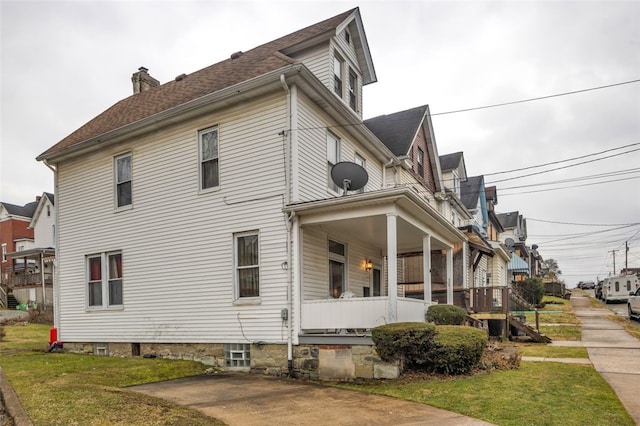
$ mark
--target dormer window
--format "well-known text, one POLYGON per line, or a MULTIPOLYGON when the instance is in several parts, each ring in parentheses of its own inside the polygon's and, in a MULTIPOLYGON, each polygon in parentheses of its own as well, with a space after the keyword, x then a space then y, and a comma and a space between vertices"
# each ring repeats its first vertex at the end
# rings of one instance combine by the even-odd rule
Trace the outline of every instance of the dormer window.
POLYGON ((342 83, 343 67, 343 60, 336 55, 334 58, 334 91, 341 99, 343 95, 342 83))
POLYGON ((345 29, 345 40, 347 44, 350 44, 351 39, 349 31, 346 31, 345 29))

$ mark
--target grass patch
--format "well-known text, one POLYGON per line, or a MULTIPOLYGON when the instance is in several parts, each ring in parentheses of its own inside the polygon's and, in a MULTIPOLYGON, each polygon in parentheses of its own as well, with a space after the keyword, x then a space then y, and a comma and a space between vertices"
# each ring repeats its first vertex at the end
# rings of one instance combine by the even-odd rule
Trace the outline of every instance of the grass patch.
POLYGON ((133 424, 156 425, 220 425, 225 424, 194 410, 182 407, 170 402, 122 389, 128 386, 202 374, 205 368, 201 363, 161 359, 123 358, 45 352, 49 325, 28 324, 4 326, 5 336, 0 344, 0 365, 34 424, 61 425, 128 425, 133 424))
POLYGON ((576 326, 548 325, 540 325, 540 332, 551 338, 552 340, 575 341, 581 340, 582 331, 580 327, 576 326))
MULTIPOLYGON (((543 311, 539 311, 539 324, 572 324, 576 325, 580 323, 576 316, 571 312, 546 313, 543 311)), ((526 322, 530 325, 535 326, 535 313, 526 313, 526 322)))
POLYGON ((554 358, 589 358, 587 349, 582 347, 565 347, 534 344, 518 344, 519 353, 523 356, 554 358))
POLYGON ((511 370, 451 378, 433 378, 390 381, 360 385, 338 385, 357 390, 394 397, 426 404, 452 411, 500 425, 577 425, 635 425, 609 386, 591 366, 585 366, 547 362, 543 363, 523 362, 519 370, 511 370))
POLYGON ((621 316, 617 315, 611 315, 606 318, 622 325, 627 332, 636 338, 640 340, 640 324, 634 322, 621 316))

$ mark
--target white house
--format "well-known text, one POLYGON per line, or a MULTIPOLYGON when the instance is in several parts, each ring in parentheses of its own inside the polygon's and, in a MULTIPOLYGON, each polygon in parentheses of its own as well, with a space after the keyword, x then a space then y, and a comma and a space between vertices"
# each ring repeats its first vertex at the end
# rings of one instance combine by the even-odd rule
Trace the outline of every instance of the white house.
POLYGON ((325 377, 371 377, 387 374, 373 355, 369 329, 381 324, 402 321, 421 321, 430 302, 431 260, 436 259, 444 285, 453 288, 453 247, 466 241, 465 235, 440 212, 440 201, 414 188, 425 185, 413 175, 409 162, 392 152, 362 121, 363 86, 377 81, 360 13, 357 8, 245 52, 236 52, 224 61, 160 85, 143 67, 132 78, 135 91, 37 157, 55 170, 57 217, 57 308, 54 323, 67 350, 105 354, 187 357, 226 367, 325 377), (423 300, 404 297, 398 282, 402 274, 400 258, 409 253, 421 253, 424 289, 423 300), (369 179, 363 189, 345 194, 331 179, 330 172, 338 162, 354 162, 366 170, 369 179))

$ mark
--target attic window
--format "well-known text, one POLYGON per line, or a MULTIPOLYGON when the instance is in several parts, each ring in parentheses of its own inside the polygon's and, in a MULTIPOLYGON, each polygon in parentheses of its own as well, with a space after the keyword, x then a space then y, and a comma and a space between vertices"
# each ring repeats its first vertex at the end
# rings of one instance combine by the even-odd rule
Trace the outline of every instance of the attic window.
POLYGON ((345 30, 345 40, 347 44, 350 44, 351 39, 350 34, 349 32, 345 30))

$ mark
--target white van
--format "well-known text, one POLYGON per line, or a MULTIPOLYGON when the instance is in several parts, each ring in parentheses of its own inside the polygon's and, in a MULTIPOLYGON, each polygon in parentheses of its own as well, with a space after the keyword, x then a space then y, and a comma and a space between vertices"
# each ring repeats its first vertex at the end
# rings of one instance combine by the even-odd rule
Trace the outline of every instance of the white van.
POLYGON ((626 302, 628 299, 630 292, 635 292, 640 286, 640 281, 637 275, 633 274, 634 275, 629 275, 613 276, 605 279, 603 283, 602 292, 602 298, 605 303, 608 303, 613 301, 626 302))

